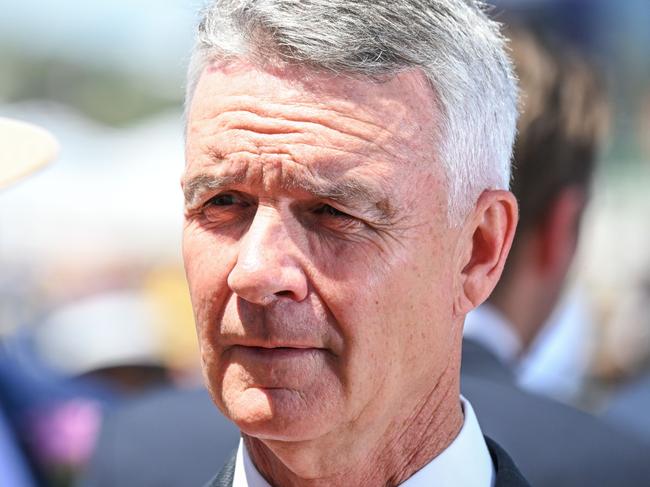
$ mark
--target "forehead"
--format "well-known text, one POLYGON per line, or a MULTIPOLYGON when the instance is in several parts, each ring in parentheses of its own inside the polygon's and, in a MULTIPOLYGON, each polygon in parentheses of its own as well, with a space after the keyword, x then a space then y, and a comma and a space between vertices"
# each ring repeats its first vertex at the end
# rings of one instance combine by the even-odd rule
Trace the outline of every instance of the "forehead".
POLYGON ((401 123, 406 123, 413 126, 424 123, 430 118, 435 110, 433 92, 427 79, 420 70, 408 70, 382 81, 316 72, 303 67, 262 68, 251 64, 242 59, 226 62, 216 62, 207 66, 201 74, 195 90, 193 101, 197 96, 211 98, 215 102, 214 106, 192 103, 190 118, 203 118, 211 115, 222 99, 235 96, 256 97, 262 100, 336 106, 342 109, 351 109, 371 118, 390 114, 394 115, 387 122, 399 117, 401 123))
POLYGON ((300 168, 304 172, 333 179, 342 173, 368 173, 420 167, 431 169, 435 165, 434 137, 437 121, 434 96, 423 74, 418 71, 405 72, 382 82, 313 73, 300 68, 264 69, 239 61, 226 64, 214 64, 204 70, 195 90, 188 116, 187 149, 188 175, 227 170, 230 165, 240 173, 252 173, 250 166, 274 168, 281 166, 300 168))

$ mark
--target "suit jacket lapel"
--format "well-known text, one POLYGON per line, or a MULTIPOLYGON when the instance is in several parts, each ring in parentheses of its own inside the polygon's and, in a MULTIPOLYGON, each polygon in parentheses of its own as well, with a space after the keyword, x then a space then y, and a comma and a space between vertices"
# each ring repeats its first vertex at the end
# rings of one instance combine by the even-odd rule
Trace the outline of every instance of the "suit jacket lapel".
POLYGON ((204 487, 232 487, 234 479, 235 466, 236 462, 236 452, 234 452, 230 459, 226 463, 221 470, 218 475, 208 482, 204 487))
POLYGON ((530 487, 530 485, 520 472, 508 454, 493 440, 486 436, 485 438, 495 469, 496 474, 495 487, 530 487))

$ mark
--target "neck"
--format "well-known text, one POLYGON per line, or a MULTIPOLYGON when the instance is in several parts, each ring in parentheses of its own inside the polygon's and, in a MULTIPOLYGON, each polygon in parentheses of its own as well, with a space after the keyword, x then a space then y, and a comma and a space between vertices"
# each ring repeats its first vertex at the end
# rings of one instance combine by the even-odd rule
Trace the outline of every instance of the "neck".
POLYGON ((522 353, 526 352, 537 337, 553 310, 563 289, 567 266, 563 267, 550 267, 540 264, 541 244, 539 233, 525 233, 519 236, 519 244, 509 256, 508 271, 502 278, 490 297, 489 302, 497 308, 507 319, 513 330, 517 333, 523 346, 522 353))
MULTIPOLYGON (((258 470, 272 485, 317 487, 334 485, 377 486, 395 486, 402 483, 447 448, 458 435, 464 420, 459 398, 458 371, 448 369, 428 394, 411 403, 409 407, 391 408, 392 420, 388 421, 389 426, 379 434, 373 435, 363 431, 351 435, 338 432, 326 438, 299 442, 289 442, 262 440, 244 435, 244 441, 251 457, 258 470)), ((346 425, 350 430, 354 427, 346 425)))
POLYGON ((523 283, 518 290, 506 295, 497 295, 490 299, 490 303, 503 314, 512 330, 516 333, 522 345, 521 353, 524 354, 530 347, 541 330, 552 309, 553 302, 539 286, 527 285, 523 283))

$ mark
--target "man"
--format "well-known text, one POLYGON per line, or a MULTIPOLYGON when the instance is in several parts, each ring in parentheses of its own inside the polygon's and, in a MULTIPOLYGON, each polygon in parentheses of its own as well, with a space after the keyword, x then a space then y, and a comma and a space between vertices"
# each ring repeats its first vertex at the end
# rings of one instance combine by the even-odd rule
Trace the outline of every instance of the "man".
POLYGON ((498 30, 474 2, 462 0, 336 1, 243 0, 214 2, 204 14, 190 70, 187 111, 186 169, 182 182, 186 202, 183 251, 207 386, 216 405, 243 433, 238 452, 210 485, 527 485, 507 456, 492 440, 484 440, 469 402, 459 397, 460 351, 464 316, 487 297, 498 280, 514 234, 518 206, 508 187, 510 154, 516 119, 516 89, 498 30))
POLYGON ((517 235, 502 278, 488 301, 467 318, 462 363, 462 391, 475 407, 485 433, 504 446, 533 485, 563 486, 586 485, 648 485, 650 469, 647 465, 648 449, 631 439, 618 434, 594 418, 550 400, 527 393, 517 387, 512 369, 543 326, 558 299, 577 245, 580 219, 587 201, 595 160, 602 144, 607 123, 607 103, 592 69, 575 54, 568 54, 566 47, 550 50, 529 34, 517 31, 511 33, 515 65, 520 81, 522 106, 514 152, 513 191, 519 200, 520 218, 517 235))
MULTIPOLYGON (((58 144, 52 135, 40 128, 27 123, 5 118, 0 118, 0 189, 4 189, 8 186, 43 166, 54 158, 58 150, 58 144)), ((8 413, 11 393, 5 386, 4 382, 0 380, 0 485, 6 486, 25 487, 36 485, 35 474, 31 471, 27 457, 16 434, 16 426, 8 413)), ((16 365, 4 359, 2 336, 0 336, 0 379, 2 376, 2 368, 8 369, 16 365)))

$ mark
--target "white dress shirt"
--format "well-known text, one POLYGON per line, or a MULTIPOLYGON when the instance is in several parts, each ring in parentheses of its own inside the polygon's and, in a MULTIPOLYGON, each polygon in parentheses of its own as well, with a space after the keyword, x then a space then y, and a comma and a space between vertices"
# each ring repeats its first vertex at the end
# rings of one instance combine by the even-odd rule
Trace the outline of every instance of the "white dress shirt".
MULTIPOLYGON (((461 396, 461 400, 464 416, 463 425, 458 435, 446 449, 399 486, 403 487, 429 487, 434 485, 438 487, 493 487, 495 482, 495 470, 486 444, 471 404, 461 396)), ((270 487, 269 483, 263 478, 254 465, 242 439, 237 452, 234 476, 233 487, 270 487)))
POLYGON ((496 355, 501 362, 505 365, 511 367, 515 366, 522 351, 523 347, 520 339, 503 314, 495 307, 488 303, 484 303, 466 316, 463 334, 467 338, 473 339, 496 355))

